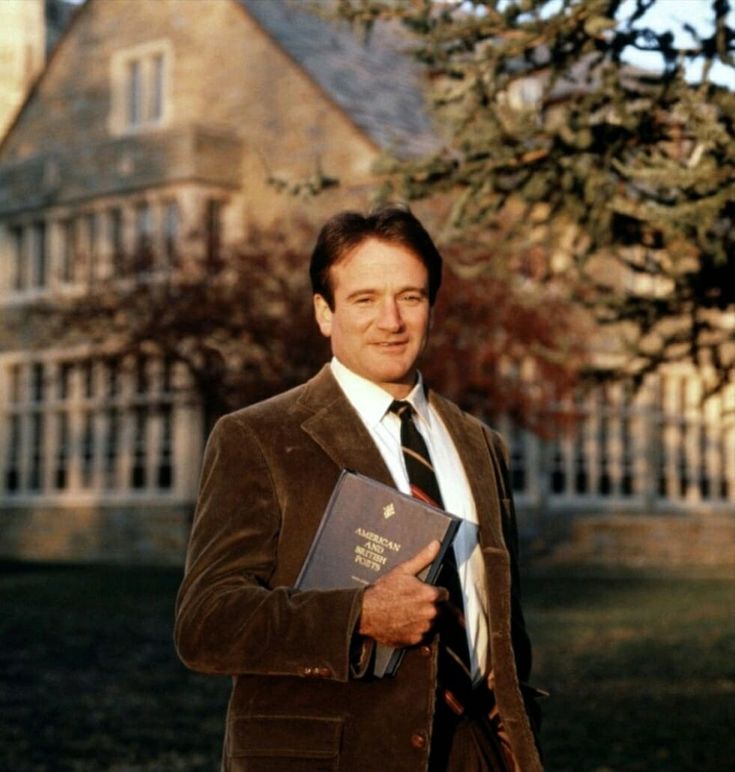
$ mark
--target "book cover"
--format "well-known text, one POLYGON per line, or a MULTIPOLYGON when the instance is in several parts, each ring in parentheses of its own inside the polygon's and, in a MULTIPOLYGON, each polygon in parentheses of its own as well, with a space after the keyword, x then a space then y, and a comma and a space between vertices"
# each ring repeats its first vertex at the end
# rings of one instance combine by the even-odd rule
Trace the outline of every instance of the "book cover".
MULTIPOLYGON (((432 584, 437 577, 442 560, 455 535, 461 519, 366 476, 345 470, 338 480, 295 585, 297 589, 330 589, 372 584, 383 574, 414 555, 434 539, 440 541, 441 547, 436 560, 417 576, 424 581, 432 584)), ((378 677, 395 674, 403 651, 378 644, 372 673, 378 677)))

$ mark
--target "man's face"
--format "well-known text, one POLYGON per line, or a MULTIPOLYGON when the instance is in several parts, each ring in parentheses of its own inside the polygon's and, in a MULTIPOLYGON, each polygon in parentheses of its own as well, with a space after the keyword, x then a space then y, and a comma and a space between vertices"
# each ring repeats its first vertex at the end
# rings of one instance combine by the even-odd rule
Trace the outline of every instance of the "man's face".
POLYGON ((334 311, 320 294, 314 296, 316 319, 322 333, 331 340, 332 353, 349 369, 377 384, 399 400, 407 395, 415 383, 417 360, 427 341, 431 315, 428 294, 428 271, 417 255, 403 247, 369 237, 329 270, 334 302, 334 311))

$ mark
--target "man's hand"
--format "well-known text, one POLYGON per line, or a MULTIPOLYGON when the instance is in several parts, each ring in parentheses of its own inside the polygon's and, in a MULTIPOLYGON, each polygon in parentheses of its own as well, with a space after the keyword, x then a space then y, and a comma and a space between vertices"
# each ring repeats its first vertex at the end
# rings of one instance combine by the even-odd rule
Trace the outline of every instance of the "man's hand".
POLYGON ((410 559, 400 564, 379 579, 365 591, 358 633, 372 638, 379 643, 391 646, 417 645, 429 630, 438 612, 438 605, 449 598, 446 589, 425 584, 415 576, 435 559, 441 545, 435 540, 410 559))

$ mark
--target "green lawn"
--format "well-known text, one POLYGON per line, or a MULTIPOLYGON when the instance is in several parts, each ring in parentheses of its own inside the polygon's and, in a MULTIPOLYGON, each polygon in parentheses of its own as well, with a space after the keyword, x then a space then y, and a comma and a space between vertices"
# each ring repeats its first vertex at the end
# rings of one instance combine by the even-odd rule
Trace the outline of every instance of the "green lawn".
POLYGON ((525 587, 527 620, 536 647, 535 681, 553 694, 546 702, 543 742, 549 769, 590 771, 629 770, 698 772, 735 770, 735 583, 730 579, 698 579, 681 576, 630 575, 588 575, 567 571, 565 575, 529 576, 525 587))
MULTIPOLYGON (((215 770, 218 763, 229 680, 191 674, 177 663, 171 641, 172 605, 180 574, 175 569, 27 566, 0 565, 0 770, 215 770)), ((735 756, 735 584, 729 579, 588 574, 570 571, 532 574, 525 579, 525 606, 536 649, 536 683, 553 693, 545 704, 544 744, 548 770, 660 770, 689 772, 731 770, 735 756)))

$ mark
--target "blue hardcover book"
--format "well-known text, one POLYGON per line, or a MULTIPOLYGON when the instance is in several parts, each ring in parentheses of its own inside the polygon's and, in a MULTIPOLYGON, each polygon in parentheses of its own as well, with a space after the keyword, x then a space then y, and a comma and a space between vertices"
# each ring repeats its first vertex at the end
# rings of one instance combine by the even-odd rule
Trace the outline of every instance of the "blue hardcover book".
MULTIPOLYGON (((417 576, 425 582, 433 583, 438 575, 442 560, 458 529, 462 519, 363 475, 344 470, 338 480, 295 585, 297 589, 333 589, 372 584, 382 575, 414 555, 434 539, 440 542, 441 548, 436 559, 417 576)), ((395 674, 404 651, 377 644, 372 671, 378 677, 395 674)))

